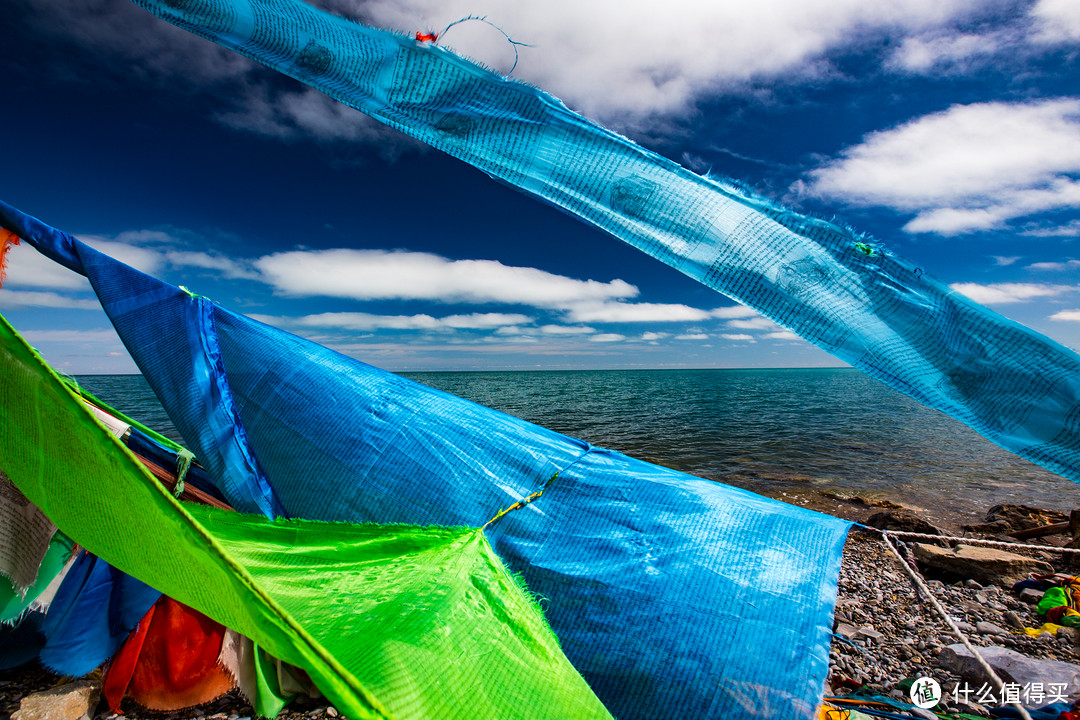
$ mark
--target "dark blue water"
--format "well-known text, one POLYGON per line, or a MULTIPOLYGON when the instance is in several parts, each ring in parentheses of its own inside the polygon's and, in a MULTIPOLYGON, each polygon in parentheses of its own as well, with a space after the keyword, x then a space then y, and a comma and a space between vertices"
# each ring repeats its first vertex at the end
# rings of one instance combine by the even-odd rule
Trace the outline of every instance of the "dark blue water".
MULTIPOLYGON (((1066 510, 1080 506, 1080 486, 1008 453, 951 418, 923 406, 852 369, 795 369, 787 370, 576 371, 412 373, 407 377, 597 445, 686 472, 764 493, 782 490, 833 490, 900 502, 939 515, 974 517, 999 502, 1016 502, 1066 510)), ((115 408, 172 438, 181 441, 141 376, 82 376, 78 382, 115 408)))

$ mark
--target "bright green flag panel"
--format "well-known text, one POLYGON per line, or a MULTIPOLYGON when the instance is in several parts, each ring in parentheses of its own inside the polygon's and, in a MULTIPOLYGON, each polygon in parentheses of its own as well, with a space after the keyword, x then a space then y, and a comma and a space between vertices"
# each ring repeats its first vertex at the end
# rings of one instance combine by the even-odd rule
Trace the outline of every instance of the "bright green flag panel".
POLYGON ((252 639, 271 654, 304 669, 342 713, 351 718, 592 718, 611 717, 562 653, 541 612, 494 555, 482 531, 466 528, 357 525, 263 518, 177 502, 87 410, 4 319, 0 318, 0 468, 64 533, 111 564, 252 639))

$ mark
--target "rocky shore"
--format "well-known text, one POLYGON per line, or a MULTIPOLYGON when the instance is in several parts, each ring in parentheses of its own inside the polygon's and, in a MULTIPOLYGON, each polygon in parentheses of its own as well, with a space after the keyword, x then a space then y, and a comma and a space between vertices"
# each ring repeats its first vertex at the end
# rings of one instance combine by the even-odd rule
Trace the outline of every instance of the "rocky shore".
MULTIPOLYGON (((986 716, 1001 698, 987 694, 985 678, 929 603, 918 592, 899 561, 885 546, 879 532, 855 529, 848 538, 841 568, 826 696, 886 696, 908 703, 912 680, 924 676, 936 680, 943 693, 935 712, 986 716)), ((907 540, 903 544, 927 579, 931 591, 974 646, 985 648, 1003 679, 1020 693, 1041 692, 1048 705, 1061 695, 1075 700, 1080 694, 1080 631, 1068 627, 1031 635, 1024 628, 1040 628, 1047 620, 1034 607, 1040 592, 1013 593, 1012 584, 1033 571, 1080 575, 1080 556, 1059 549, 1071 538, 1061 535, 1024 541, 1040 545, 1040 549, 996 548, 986 550, 954 541, 907 540)), ((66 681, 35 666, 0 674, 0 720, 14 714, 13 720, 118 719, 98 699, 91 677, 81 707, 64 711, 33 711, 28 700, 66 681)), ((784 498, 804 506, 829 505, 831 514, 892 529, 939 534, 942 529, 893 503, 832 496, 784 498)), ((969 525, 945 529, 947 534, 1015 542, 1005 532, 1062 522, 1062 514, 1018 506, 999 506, 969 525)), ((123 716, 135 720, 246 720, 252 717, 251 705, 235 690, 206 706, 172 713, 147 711, 125 701, 123 716)), ((279 717, 283 720, 337 719, 338 712, 324 701, 303 699, 293 702, 279 717)), ((912 715, 930 718, 939 716, 914 708, 912 715)))
MULTIPOLYGON (((861 694, 890 696, 910 703, 906 680, 922 676, 934 677, 944 692, 943 703, 934 709, 939 712, 965 712, 976 715, 988 715, 988 707, 977 701, 986 679, 964 663, 955 661, 949 648, 959 642, 927 602, 922 601, 898 561, 875 536, 854 531, 847 544, 840 576, 827 694, 842 696, 857 690, 861 694)), ((1069 628, 1035 637, 1022 632, 1021 627, 1040 628, 1047 620, 1007 588, 953 576, 947 581, 929 580, 930 588, 974 646, 1006 648, 1032 659, 1080 664, 1075 631, 1069 628)), ((1050 562, 1058 572, 1080 573, 1080 568, 1061 561, 1061 552, 1013 550, 1042 562, 1050 562)), ((1046 694, 1053 678, 1045 677, 1043 690, 1046 694)), ((1067 695, 1072 695, 1077 688, 1070 686, 1067 695)))

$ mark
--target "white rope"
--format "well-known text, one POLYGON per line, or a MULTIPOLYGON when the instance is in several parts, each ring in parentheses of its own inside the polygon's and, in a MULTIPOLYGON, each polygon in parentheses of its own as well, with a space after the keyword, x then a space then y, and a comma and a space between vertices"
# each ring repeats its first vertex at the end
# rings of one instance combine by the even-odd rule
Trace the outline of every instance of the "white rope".
MULTIPOLYGON (((1004 683, 982 656, 969 641, 946 610, 936 598, 919 573, 914 570, 894 545, 894 541, 889 536, 891 532, 883 533, 883 542, 890 551, 896 556, 906 573, 921 593, 941 616, 950 630, 973 656, 995 686, 1000 698, 1004 699, 1005 692, 1004 683)), ((1015 707, 1023 720, 1033 720, 1027 711, 1018 702, 1008 703, 1015 707)))
POLYGON ((1069 548, 1046 545, 1036 545, 962 537, 942 535, 934 535, 910 532, 878 529, 859 525, 868 530, 899 537, 925 539, 938 541, 943 540, 958 541, 965 544, 995 546, 1017 549, 1027 549, 1067 553, 1080 553, 1080 548, 1069 548))

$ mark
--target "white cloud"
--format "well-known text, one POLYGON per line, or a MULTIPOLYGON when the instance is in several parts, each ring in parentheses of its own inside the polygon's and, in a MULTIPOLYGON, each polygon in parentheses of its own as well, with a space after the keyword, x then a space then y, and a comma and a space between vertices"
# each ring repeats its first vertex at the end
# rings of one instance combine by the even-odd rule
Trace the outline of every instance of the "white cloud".
POLYGON ((687 333, 683 334, 677 335, 675 337, 676 340, 706 340, 710 337, 706 334, 702 333, 687 333))
POLYGON ((133 244, 124 239, 127 233, 123 233, 115 239, 107 239, 99 236, 89 235, 80 235, 79 239, 95 249, 119 261, 151 275, 159 275, 166 262, 164 253, 160 250, 133 244))
POLYGON ((758 315, 757 311, 749 307, 740 305, 717 308, 711 312, 712 318, 729 319, 753 317, 758 315))
POLYGON ((1031 11, 1031 15, 1036 21, 1038 30, 1037 39, 1049 43, 1059 43, 1080 41, 1080 4, 1073 0, 1039 0, 1031 11))
POLYGON ((552 324, 540 326, 539 331, 547 335, 562 336, 584 335, 596 333, 596 329, 586 326, 571 326, 553 325, 552 324))
POLYGON ((784 330, 786 331, 778 331, 766 333, 762 336, 767 339, 786 340, 800 340, 801 338, 794 333, 784 330))
POLYGON ((625 335, 614 333, 602 333, 596 335, 590 336, 589 339, 592 342, 606 343, 623 341, 627 339, 625 335))
POLYGON ((11 290, 6 287, 0 291, 0 308, 33 307, 43 307, 69 309, 100 310, 101 306, 97 300, 74 298, 48 291, 25 291, 11 290))
MULTIPOLYGON (((290 318, 273 318, 276 324, 299 327, 340 329, 353 331, 402 330, 490 329, 530 322, 530 318, 521 314, 485 313, 452 315, 438 318, 425 314, 402 316, 380 315, 355 312, 333 312, 290 318)), ((268 318, 260 318, 265 323, 268 318)))
POLYGON ((704 320, 710 317, 710 312, 679 304, 633 303, 612 302, 583 302, 570 305, 566 310, 568 319, 574 322, 592 322, 615 323, 640 322, 691 322, 704 320))
POLYGON ((434 254, 402 251, 334 249, 318 251, 291 251, 263 257, 255 261, 265 280, 280 292, 288 295, 341 297, 362 300, 411 299, 469 303, 488 303, 493 302, 523 304, 539 307, 563 307, 575 303, 633 297, 639 293, 636 287, 617 279, 606 283, 590 280, 584 281, 549 273, 535 268, 507 266, 492 260, 464 260, 452 261, 434 254))
POLYGON ((987 59, 999 51, 1013 39, 1011 33, 998 32, 979 35, 961 33, 957 34, 943 33, 920 37, 909 37, 904 39, 889 61, 893 68, 909 72, 924 74, 939 74, 947 70, 958 72, 965 72, 972 62, 987 59))
POLYGON ((1080 309, 1075 309, 1073 310, 1067 310, 1061 311, 1050 316, 1051 320, 1055 321, 1076 322, 1080 322, 1080 309))
POLYGON ((752 319, 742 320, 731 320, 726 323, 728 327, 740 329, 763 330, 776 330, 780 328, 775 322, 763 317, 757 317, 752 319))
POLYGON ((193 267, 217 271, 223 277, 233 279, 258 279, 259 275, 246 263, 222 255, 203 252, 174 250, 165 252, 165 259, 172 265, 182 267, 193 267))
POLYGON ((1026 283, 998 283, 985 285, 976 283, 953 283, 950 288, 979 303, 990 305, 1019 303, 1042 297, 1055 297, 1075 291, 1080 288, 1075 286, 1026 283))
MULTIPOLYGON (((824 56, 827 51, 886 36, 897 40, 977 16, 995 3, 991 0, 906 0, 902 3, 877 3, 864 0, 761 0, 755 3, 679 2, 661 8, 649 2, 579 2, 572 0, 526 3, 509 0, 317 0, 314 4, 352 18, 405 31, 442 30, 449 22, 470 15, 486 16, 517 40, 528 44, 514 75, 552 91, 589 115, 616 120, 682 112, 701 96, 743 89, 752 83, 788 75, 815 79, 835 73, 824 56)), ((113 0, 29 0, 36 35, 54 42, 57 37, 72 39, 95 54, 109 58, 120 73, 132 74, 196 92, 213 87, 217 97, 233 98, 234 106, 218 113, 221 121, 251 130, 288 135, 295 127, 326 137, 365 140, 367 134, 334 117, 320 118, 302 93, 275 91, 260 98, 260 70, 249 60, 163 22, 131 4, 113 0)), ((512 48, 498 31, 479 22, 457 25, 441 42, 498 69, 508 69, 513 57, 512 48)))
POLYGON ((669 335, 668 333, 660 332, 652 332, 651 331, 642 333, 640 340, 652 342, 667 338, 669 335))
POLYGON ((1022 231, 1021 235, 1032 237, 1080 237, 1080 220, 1075 220, 1061 226, 1037 227, 1022 231))
POLYGON ((725 333, 720 335, 720 337, 727 340, 736 341, 749 341, 753 342, 755 340, 754 336, 747 334, 731 334, 725 333))
POLYGON ((1058 272, 1072 270, 1080 268, 1080 260, 1071 259, 1063 262, 1041 262, 1028 265, 1026 269, 1033 270, 1058 272))
POLYGON ((996 102, 954 106, 945 111, 914 119, 894 129, 871 133, 861 143, 845 150, 840 157, 811 172, 810 193, 863 206, 883 206, 918 214, 904 229, 911 233, 934 232, 946 235, 1003 227, 1009 220, 1049 210, 1080 207, 1080 182, 1072 177, 1080 171, 1080 98, 1064 98, 1012 104, 996 102))
POLYGON ((1004 267, 1012 265, 1021 259, 1022 256, 991 256, 994 261, 996 266, 1000 267, 1004 267))
POLYGON ((77 290, 90 290, 90 284, 84 277, 49 259, 25 243, 9 249, 7 278, 3 288, 22 287, 30 287, 77 290))
MULTIPOLYGON (((544 3, 524 3, 511 0, 371 0, 362 7, 376 23, 410 32, 444 27, 451 21, 471 14, 485 16, 517 40, 535 46, 523 49, 515 75, 551 91, 587 114, 607 119, 683 111, 698 96, 739 87, 753 80, 789 74, 812 76, 830 72, 820 58, 830 48, 857 43, 868 35, 917 33, 978 11, 988 3, 959 0, 908 0, 902 3, 879 3, 862 0, 760 0, 754 3, 680 2, 662 8, 647 2, 579 2, 575 0, 550 0, 544 3)), ((444 43, 495 67, 507 67, 507 42, 495 29, 476 24, 456 26, 445 38, 444 43)))

